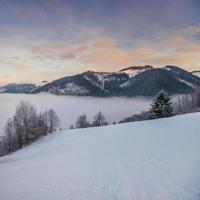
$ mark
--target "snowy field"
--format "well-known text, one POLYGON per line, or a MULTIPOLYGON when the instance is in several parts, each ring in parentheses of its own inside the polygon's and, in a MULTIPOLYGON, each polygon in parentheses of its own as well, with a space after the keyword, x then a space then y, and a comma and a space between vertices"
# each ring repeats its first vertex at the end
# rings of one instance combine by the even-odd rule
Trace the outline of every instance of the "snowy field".
POLYGON ((195 114, 190 114, 164 119, 115 125, 97 128, 80 129, 63 131, 45 138, 34 144, 8 156, 0 158, 0 199, 5 200, 95 200, 200 200, 200 113, 195 114))
POLYGON ((0 119, 0 135, 2 131, 8 118, 13 116, 16 106, 20 101, 28 101, 36 107, 38 111, 43 111, 46 109, 53 108, 57 113, 61 121, 61 128, 69 128, 71 124, 75 122, 79 115, 83 114, 87 114, 89 120, 92 120, 94 116, 98 111, 102 111, 105 115, 106 119, 111 123, 114 121, 118 121, 133 114, 140 113, 140 112, 148 109, 150 101, 146 99, 142 98, 104 98, 84 97, 62 96, 57 96, 45 93, 30 95, 26 94, 0 94, 0 108, 1 112, 0 119))

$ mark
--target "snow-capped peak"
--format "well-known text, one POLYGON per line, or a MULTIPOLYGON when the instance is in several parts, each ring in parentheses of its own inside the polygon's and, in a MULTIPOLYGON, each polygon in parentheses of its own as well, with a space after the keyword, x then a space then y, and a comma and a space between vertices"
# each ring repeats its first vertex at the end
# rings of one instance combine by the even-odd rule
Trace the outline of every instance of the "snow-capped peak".
POLYGON ((130 78, 135 76, 142 72, 153 69, 153 67, 149 65, 144 65, 146 66, 133 66, 126 68, 123 69, 118 72, 120 73, 124 73, 128 74, 130 78))
POLYGON ((200 69, 199 71, 195 71, 191 72, 192 74, 200 78, 200 69))

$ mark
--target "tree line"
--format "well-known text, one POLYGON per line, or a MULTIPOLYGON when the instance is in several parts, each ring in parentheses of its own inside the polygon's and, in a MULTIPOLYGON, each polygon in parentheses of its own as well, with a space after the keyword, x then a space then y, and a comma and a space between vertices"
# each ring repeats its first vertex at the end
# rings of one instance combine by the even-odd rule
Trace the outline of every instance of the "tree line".
POLYGON ((8 119, 8 120, 5 127, 4 134, 1 138, 0 145, 0 155, 4 155, 13 152, 26 146, 36 141, 43 136, 48 134, 51 133, 56 130, 56 127, 58 127, 60 122, 58 117, 55 111, 52 109, 47 110, 44 112, 37 113, 37 111, 35 107, 29 103, 27 102, 21 102, 17 107, 14 115, 13 118, 8 119))
POLYGON ((199 112, 200 110, 200 89, 196 89, 193 93, 176 96, 175 99, 174 103, 172 99, 166 91, 162 90, 155 96, 152 102, 148 111, 143 112, 139 114, 136 114, 132 116, 119 121, 119 123, 124 123, 128 122, 141 121, 154 119, 158 118, 171 117, 169 116, 184 114, 184 113, 199 112))
MULTIPOLYGON (((140 121, 152 119, 168 117, 172 116, 174 114, 174 110, 172 100, 168 94, 168 93, 163 90, 161 90, 156 96, 153 100, 151 105, 150 106, 149 111, 143 112, 140 114, 133 115, 132 117, 126 118, 123 120, 119 121, 119 123, 136 121, 140 121)), ((95 114, 94 120, 91 124, 87 119, 87 117, 85 114, 78 117, 77 121, 76 122, 74 127, 73 124, 70 128, 70 129, 77 128, 86 128, 90 127, 103 126, 108 125, 108 123, 105 119, 105 117, 100 110, 96 115, 95 114)), ((112 123, 115 124, 115 122, 112 123)))
POLYGON ((108 122, 107 122, 105 117, 101 111, 99 111, 94 117, 94 119, 92 123, 91 123, 87 120, 87 116, 84 114, 78 117, 75 124, 75 128, 72 124, 70 128, 70 129, 79 128, 84 128, 93 127, 104 126, 108 125, 108 122))
POLYGON ((177 101, 175 105, 175 108, 174 113, 177 114, 182 114, 187 113, 196 112, 200 111, 200 89, 197 89, 194 93, 190 94, 187 94, 179 96, 177 101))
MULTIPOLYGON (((13 152, 22 148, 36 141, 42 137, 54 132, 59 125, 60 121, 56 113, 53 109, 49 109, 43 112, 38 113, 35 107, 28 102, 22 101, 16 108, 14 116, 8 120, 5 126, 4 133, 0 140, 0 156, 13 152)), ((75 127, 72 125, 69 129, 78 128, 82 128, 102 126, 109 125, 105 118, 105 117, 100 110, 94 117, 94 121, 91 123, 87 120, 87 116, 84 114, 77 118, 75 127)))

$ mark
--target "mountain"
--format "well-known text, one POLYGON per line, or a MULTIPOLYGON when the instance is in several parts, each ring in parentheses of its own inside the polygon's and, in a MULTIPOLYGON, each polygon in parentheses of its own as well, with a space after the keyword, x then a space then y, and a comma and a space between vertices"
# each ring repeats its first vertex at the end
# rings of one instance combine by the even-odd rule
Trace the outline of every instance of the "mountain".
POLYGON ((200 70, 196 71, 191 72, 192 74, 200 78, 200 70))
POLYGON ((43 86, 33 89, 33 93, 43 92, 44 91, 60 95, 72 95, 91 96, 110 96, 115 87, 120 85, 127 81, 128 81, 129 77, 127 74, 123 73, 114 73, 98 72, 88 71, 81 74, 76 75, 62 78, 54 81, 43 86))
POLYGON ((5 157, 0 157, 0 192, 2 200, 40 200, 44 199, 53 200, 98 200, 159 200, 199 200, 199 187, 200 183, 199 174, 199 160, 200 150, 199 146, 200 136, 200 113, 192 113, 194 114, 181 115, 169 118, 138 122, 121 124, 95 128, 79 129, 59 131, 43 138, 37 142, 5 157))
POLYGON ((119 93, 124 96, 137 96, 135 95, 144 96, 153 96, 155 95, 162 89, 166 90, 169 94, 176 94, 187 93, 192 91, 192 88, 188 85, 181 81, 179 81, 173 73, 164 69, 153 69, 144 72, 134 77, 129 80, 127 86, 119 89, 118 92, 119 93))
POLYGON ((162 89, 166 90, 170 95, 177 94, 181 94, 188 93, 192 92, 195 88, 200 86, 200 78, 187 71, 175 66, 166 66, 163 68, 154 68, 151 66, 148 65, 144 66, 134 66, 120 70, 119 72, 100 72, 88 71, 77 75, 65 77, 46 84, 42 86, 36 88, 31 92, 35 93, 44 92, 48 92, 59 95, 67 95, 90 96, 108 97, 111 96, 126 96, 130 97, 135 96, 153 96, 162 89))
POLYGON ((33 84, 21 84, 11 83, 13 84, 8 84, 4 86, 0 87, 0 93, 31 93, 34 88, 35 90, 36 86, 33 84))
POLYGON ((153 96, 162 89, 166 90, 170 95, 177 94, 191 93, 196 87, 200 87, 200 77, 197 76, 200 75, 200 71, 189 72, 178 67, 169 65, 162 68, 154 68, 148 64, 144 66, 134 66, 123 69, 117 72, 103 72, 87 71, 83 73, 71 76, 69 76, 50 82, 45 81, 40 85, 36 87, 34 84, 15 84, 17 83, 10 84, 0 87, 0 93, 30 93, 49 92, 53 94, 60 95, 66 95, 89 96, 105 97, 118 96, 126 96, 130 97, 135 96, 153 96))
POLYGON ((196 76, 195 76, 190 72, 187 71, 175 66, 168 66, 164 67, 164 68, 174 73, 177 78, 181 81, 189 85, 190 86, 192 86, 192 84, 195 88, 195 85, 200 85, 200 78, 196 76))

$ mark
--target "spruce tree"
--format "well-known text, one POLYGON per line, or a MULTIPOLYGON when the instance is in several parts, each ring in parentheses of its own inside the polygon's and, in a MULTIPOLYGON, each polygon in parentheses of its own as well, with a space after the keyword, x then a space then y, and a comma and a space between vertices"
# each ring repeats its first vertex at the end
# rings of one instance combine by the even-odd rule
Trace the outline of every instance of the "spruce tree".
POLYGON ((156 96, 153 101, 151 105, 150 111, 157 117, 155 118, 161 118, 168 117, 172 116, 173 110, 171 98, 169 97, 168 93, 163 90, 161 90, 156 96))

